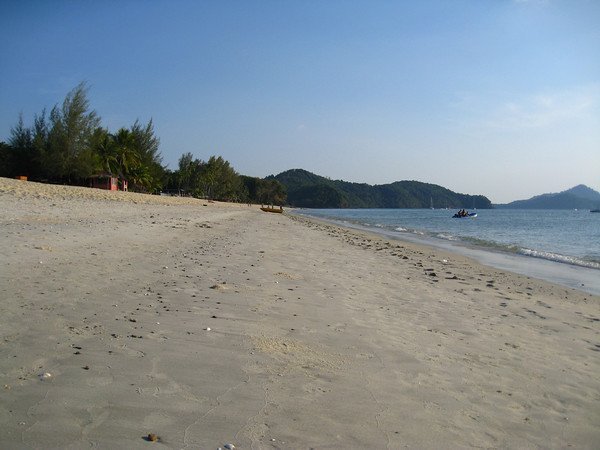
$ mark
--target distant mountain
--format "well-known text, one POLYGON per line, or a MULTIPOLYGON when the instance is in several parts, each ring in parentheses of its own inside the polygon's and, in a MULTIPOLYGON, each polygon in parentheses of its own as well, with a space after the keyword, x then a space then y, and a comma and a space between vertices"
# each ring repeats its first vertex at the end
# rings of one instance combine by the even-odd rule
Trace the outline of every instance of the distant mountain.
POLYGON ((595 202, 600 202, 600 193, 582 184, 580 184, 564 192, 573 194, 577 197, 589 200, 595 202))
POLYGON ((500 208, 521 209, 592 209, 600 207, 600 193, 584 185, 579 185, 570 189, 557 193, 548 193, 536 196, 526 200, 520 200, 505 204, 494 205, 500 208))
POLYGON ((313 208, 429 208, 432 204, 439 208, 475 208, 484 209, 493 207, 487 197, 480 195, 475 196, 456 193, 437 185, 413 181, 400 181, 389 184, 374 186, 362 183, 353 183, 340 180, 332 180, 301 169, 293 169, 266 178, 272 178, 282 183, 287 189, 288 196, 287 201, 291 206, 313 208))

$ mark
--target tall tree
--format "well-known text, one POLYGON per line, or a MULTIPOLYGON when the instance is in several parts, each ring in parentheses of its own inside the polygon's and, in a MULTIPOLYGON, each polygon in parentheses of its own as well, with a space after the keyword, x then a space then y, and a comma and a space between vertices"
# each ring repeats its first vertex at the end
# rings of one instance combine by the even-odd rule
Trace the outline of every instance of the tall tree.
POLYGON ((134 138, 130 130, 121 127, 113 137, 114 149, 118 166, 118 175, 124 178, 130 178, 132 173, 140 164, 140 158, 138 153, 135 148, 134 138))
POLYGON ((30 162, 31 166, 31 170, 34 178, 47 178, 47 174, 43 165, 44 157, 48 149, 48 133, 49 135, 48 125, 46 121, 46 109, 44 108, 39 116, 37 113, 34 117, 34 125, 32 131, 32 157, 30 162))
POLYGON ((240 177, 230 165, 228 161, 224 160, 221 156, 211 156, 202 168, 200 179, 204 195, 210 198, 221 200, 231 200, 235 201, 241 199, 243 192, 243 185, 240 177))
POLYGON ((9 140, 9 144, 16 149, 25 149, 30 147, 32 143, 32 136, 31 129, 25 126, 22 113, 20 113, 17 123, 14 127, 10 129, 11 136, 9 140))
POLYGON ((284 185, 274 179, 267 179, 265 180, 260 180, 257 184, 256 195, 259 202, 263 204, 282 205, 285 203, 287 195, 284 185))
POLYGON ((33 154, 32 135, 31 129, 25 126, 22 113, 20 113, 17 124, 10 130, 11 134, 9 139, 9 143, 11 147, 10 155, 12 171, 11 176, 20 175, 32 176, 30 162, 33 154))
POLYGON ((13 160, 14 152, 12 146, 2 141, 0 144, 0 177, 12 177, 15 175, 14 166, 14 158, 13 160))
POLYGON ((178 161, 178 189, 185 191, 190 192, 194 183, 193 176, 193 169, 194 161, 193 154, 190 152, 181 155, 178 161))
POLYGON ((103 174, 118 175, 120 171, 117 155, 117 149, 115 144, 113 135, 110 134, 106 128, 98 127, 94 132, 91 139, 91 144, 98 158, 98 164, 97 171, 103 174))
POLYGON ((155 136, 153 123, 152 119, 144 126, 137 120, 130 129, 132 142, 132 146, 138 157, 139 164, 137 168, 138 178, 137 182, 143 190, 152 191, 156 190, 161 187, 164 176, 164 168, 162 165, 162 158, 159 149, 160 142, 159 138, 155 136))
POLYGON ((93 134, 100 124, 100 120, 95 111, 89 109, 89 101, 87 97, 88 86, 82 82, 66 95, 61 108, 55 105, 50 114, 50 120, 51 128, 48 135, 48 151, 45 156, 45 162, 57 178, 70 182, 90 176, 94 171, 97 164, 90 143, 93 134))

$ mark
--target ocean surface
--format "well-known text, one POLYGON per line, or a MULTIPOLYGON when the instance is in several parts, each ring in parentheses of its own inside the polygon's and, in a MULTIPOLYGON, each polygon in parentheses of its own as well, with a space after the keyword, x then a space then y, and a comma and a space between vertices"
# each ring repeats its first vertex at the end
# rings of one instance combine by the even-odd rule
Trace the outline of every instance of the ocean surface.
POLYGON ((424 243, 459 252, 493 266, 545 279, 600 295, 600 213, 591 213, 587 210, 513 210, 505 209, 477 210, 477 218, 451 218, 455 211, 442 209, 300 209, 297 213, 333 221, 350 227, 366 229, 391 237, 424 243))

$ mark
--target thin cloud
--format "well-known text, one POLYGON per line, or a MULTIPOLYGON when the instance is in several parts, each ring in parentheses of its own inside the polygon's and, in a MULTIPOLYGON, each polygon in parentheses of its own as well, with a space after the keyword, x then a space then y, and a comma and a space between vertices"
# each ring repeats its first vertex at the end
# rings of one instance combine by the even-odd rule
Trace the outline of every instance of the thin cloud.
POLYGON ((589 118, 600 102, 600 86, 593 87, 583 88, 561 92, 539 94, 519 100, 506 102, 494 111, 488 119, 484 120, 482 124, 490 128, 513 130, 550 127, 558 123, 574 119, 589 118))
POLYGON ((529 96, 504 100, 492 105, 479 102, 473 96, 463 96, 460 102, 456 103, 453 107, 460 110, 459 115, 466 119, 454 121, 455 125, 471 130, 506 131, 516 131, 547 128, 572 120, 596 119, 600 121, 600 83, 561 91, 547 92, 529 96))

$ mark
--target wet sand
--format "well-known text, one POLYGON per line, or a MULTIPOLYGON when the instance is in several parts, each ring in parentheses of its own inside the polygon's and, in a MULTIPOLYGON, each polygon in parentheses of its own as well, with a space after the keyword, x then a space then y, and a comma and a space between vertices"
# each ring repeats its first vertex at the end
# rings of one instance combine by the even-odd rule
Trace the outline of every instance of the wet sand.
MULTIPOLYGON (((356 224, 320 218, 316 218, 321 222, 364 231, 395 241, 413 242, 419 245, 436 248, 446 253, 458 254, 469 258, 483 265, 498 269, 548 281, 552 283, 586 292, 597 296, 600 295, 600 270, 592 268, 585 267, 523 255, 496 251, 476 246, 440 239, 415 235, 411 233, 400 233, 378 228, 370 228, 356 224)), ((312 217, 304 211, 298 209, 295 213, 305 217, 312 217)))
POLYGON ((152 444, 168 448, 217 448, 229 443, 241 448, 596 448, 600 438, 600 297, 481 265, 468 258, 428 247, 394 241, 301 218, 261 212, 258 208, 201 201, 43 185, 0 178, 1 233, 0 315, 0 448, 146 448, 152 444), (148 442, 148 433, 156 434, 158 442, 148 442))

